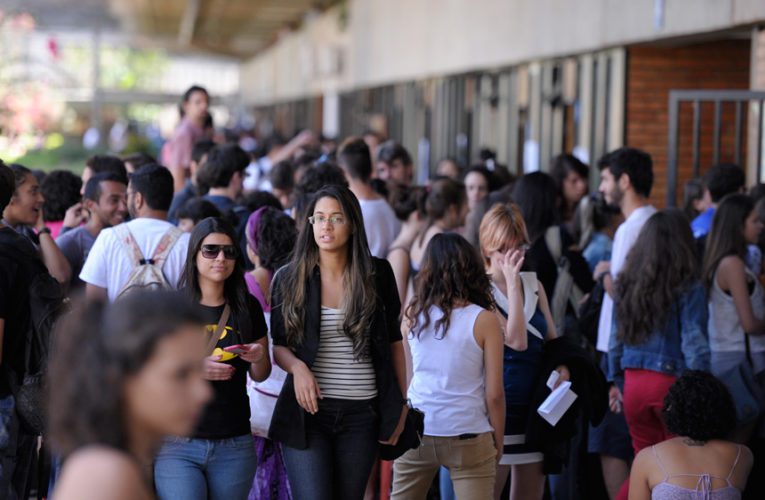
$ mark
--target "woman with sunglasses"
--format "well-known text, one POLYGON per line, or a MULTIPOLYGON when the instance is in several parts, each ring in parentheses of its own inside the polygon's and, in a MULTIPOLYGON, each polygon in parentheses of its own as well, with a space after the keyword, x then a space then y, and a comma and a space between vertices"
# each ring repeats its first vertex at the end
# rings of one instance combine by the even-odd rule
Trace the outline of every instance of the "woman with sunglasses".
MULTIPOLYGON (((545 290, 534 272, 520 272, 530 245, 524 220, 518 207, 514 204, 496 205, 486 213, 480 225, 479 239, 486 269, 490 279, 497 313, 504 330, 504 383, 506 407, 504 450, 498 466, 495 487, 495 498, 499 498, 509 473, 512 473, 510 500, 541 499, 544 492, 543 454, 525 444, 525 433, 531 399, 541 370, 543 343, 557 336, 545 290)), ((556 386, 571 377, 566 366, 558 366, 560 376, 556 386)))
POLYGON ((387 261, 371 257, 358 200, 346 187, 326 186, 317 192, 307 209, 309 223, 302 227, 291 262, 276 273, 272 286, 271 334, 273 338, 275 362, 289 374, 277 402, 269 432, 271 438, 280 441, 294 500, 357 500, 362 498, 380 444, 396 444, 404 425, 407 408, 403 396, 406 391, 405 365, 399 319, 400 305, 395 278, 387 261))
POLYGON ((257 464, 255 450, 250 432, 250 411, 246 388, 247 372, 255 381, 263 381, 269 376, 271 369, 264 316, 258 301, 249 294, 244 279, 243 261, 233 227, 223 219, 209 218, 200 222, 191 234, 187 259, 180 287, 196 303, 207 324, 208 356, 205 360, 204 377, 212 383, 214 396, 191 438, 172 437, 167 439, 155 463, 155 480, 158 497, 162 499, 222 499, 246 499, 251 486, 257 464))

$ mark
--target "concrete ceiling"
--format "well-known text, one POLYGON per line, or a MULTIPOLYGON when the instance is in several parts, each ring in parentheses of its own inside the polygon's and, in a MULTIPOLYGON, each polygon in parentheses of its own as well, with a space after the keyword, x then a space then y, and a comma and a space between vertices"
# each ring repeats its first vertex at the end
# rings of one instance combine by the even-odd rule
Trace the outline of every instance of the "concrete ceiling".
POLYGON ((33 15, 39 27, 45 29, 89 30, 97 25, 104 31, 116 31, 130 37, 142 45, 160 46, 170 50, 213 53, 241 58, 250 57, 271 44, 281 31, 299 26, 305 16, 322 11, 340 0, 3 0, 0 9, 6 13, 28 12, 33 15))

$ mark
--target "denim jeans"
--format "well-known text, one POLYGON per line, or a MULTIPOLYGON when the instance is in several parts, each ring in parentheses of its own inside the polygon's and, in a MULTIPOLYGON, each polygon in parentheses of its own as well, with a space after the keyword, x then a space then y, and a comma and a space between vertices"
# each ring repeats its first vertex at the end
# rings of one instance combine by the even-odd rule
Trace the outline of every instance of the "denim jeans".
POLYGON ((361 401, 321 399, 317 414, 307 416, 306 425, 308 448, 303 450, 282 446, 285 464, 294 500, 358 500, 364 497, 366 485, 379 450, 378 435, 379 420, 376 400, 361 401))
POLYGON ((450 472, 448 468, 442 466, 439 471, 439 484, 440 500, 457 500, 452 481, 450 472))
POLYGON ((32 487, 33 473, 36 469, 38 460, 38 436, 27 432, 23 427, 16 412, 15 400, 12 394, 0 399, 0 499, 9 500, 24 499, 28 498, 32 487))
POLYGON ((18 497, 12 486, 12 478, 14 473, 16 462, 16 452, 19 427, 19 423, 15 411, 15 401, 13 396, 9 395, 0 399, 0 498, 15 499, 18 497))
POLYGON ((233 438, 216 440, 183 438, 177 437, 167 438, 155 461, 154 474, 158 500, 246 500, 251 487, 257 464, 256 453, 251 435, 247 434, 233 438))

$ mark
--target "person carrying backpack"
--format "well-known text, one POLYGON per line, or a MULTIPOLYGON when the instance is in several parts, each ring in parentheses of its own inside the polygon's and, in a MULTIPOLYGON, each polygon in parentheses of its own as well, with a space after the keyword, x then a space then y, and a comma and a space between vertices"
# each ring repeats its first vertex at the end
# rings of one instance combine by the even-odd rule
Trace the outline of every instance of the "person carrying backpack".
POLYGON ((187 253, 189 236, 167 221, 167 215, 173 196, 173 182, 171 172, 161 165, 146 165, 131 176, 127 192, 127 206, 132 220, 101 232, 93 246, 80 274, 80 279, 86 283, 86 300, 97 300, 113 302, 121 297, 139 290, 158 289, 176 289, 182 272, 187 253))

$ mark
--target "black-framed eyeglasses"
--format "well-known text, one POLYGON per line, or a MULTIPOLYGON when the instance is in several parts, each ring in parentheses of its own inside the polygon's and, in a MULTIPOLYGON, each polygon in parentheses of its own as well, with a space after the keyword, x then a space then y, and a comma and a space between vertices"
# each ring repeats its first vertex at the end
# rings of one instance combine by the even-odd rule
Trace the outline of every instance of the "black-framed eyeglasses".
POLYGON ((233 245, 202 245, 201 249, 201 253, 204 258, 209 259, 216 259, 222 250, 226 260, 235 260, 237 257, 237 248, 233 245))

